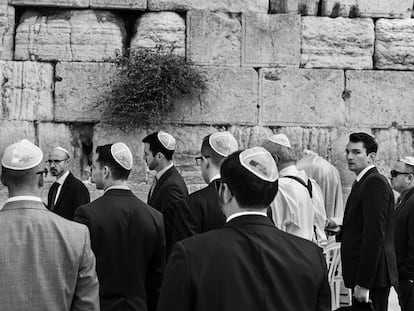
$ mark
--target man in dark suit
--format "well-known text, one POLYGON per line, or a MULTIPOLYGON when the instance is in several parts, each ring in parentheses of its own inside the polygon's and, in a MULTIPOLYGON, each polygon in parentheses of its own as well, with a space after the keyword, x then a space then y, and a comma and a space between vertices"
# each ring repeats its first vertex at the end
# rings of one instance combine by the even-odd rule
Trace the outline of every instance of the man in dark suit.
POLYGON ((75 220, 88 226, 91 236, 91 245, 97 259, 97 270, 100 286, 100 302, 102 311, 150 310, 156 310, 165 260, 165 239, 163 226, 162 215, 158 212, 138 199, 129 189, 127 185, 127 179, 133 166, 132 155, 128 147, 122 143, 116 143, 111 145, 98 146, 92 169, 92 178, 96 185, 97 189, 104 189, 104 195, 91 203, 79 207, 75 215, 75 220))
POLYGON ((218 191, 216 186, 220 181, 220 167, 225 158, 230 154, 238 150, 238 143, 230 132, 225 131, 211 134, 204 137, 201 148, 201 156, 196 158, 197 165, 201 167, 202 176, 208 186, 191 194, 188 200, 190 209, 192 214, 194 233, 201 233, 222 227, 225 222, 225 217, 218 203, 218 191))
POLYGON ((342 242, 341 247, 342 270, 345 286, 352 289, 355 299, 360 302, 372 300, 376 311, 387 311, 388 297, 391 286, 397 284, 397 270, 393 236, 393 220, 394 198, 391 188, 385 177, 378 172, 374 165, 375 158, 378 146, 374 138, 366 133, 351 133, 346 149, 346 156, 349 169, 356 174, 356 180, 347 201, 344 214, 343 223, 338 240, 342 242))
POLYGON ((175 139, 170 134, 161 131, 148 135, 143 139, 144 147, 144 158, 149 169, 156 171, 156 175, 152 184, 148 197, 147 203, 162 213, 164 218, 166 241, 166 255, 168 256, 175 242, 180 240, 193 234, 193 229, 191 223, 191 214, 187 202, 188 192, 187 187, 182 177, 175 167, 172 160, 176 143, 175 139))
POLYGON ((47 161, 51 175, 57 178, 56 180, 52 185, 48 193, 48 203, 47 208, 57 214, 69 220, 73 220, 74 214, 77 208, 82 205, 90 202, 90 195, 86 186, 69 171, 70 159, 69 151, 61 147, 56 147, 50 154, 47 161))
POLYGON ((320 248, 311 242, 284 232, 276 228, 266 214, 267 207, 273 199, 277 191, 277 170, 276 165, 270 153, 259 146, 242 152, 235 152, 224 161, 221 167, 221 184, 219 192, 220 204, 227 218, 227 224, 220 229, 214 230, 177 242, 172 252, 167 266, 161 291, 158 311, 211 311, 247 311, 258 310, 309 311, 331 311, 329 284, 328 286, 326 264, 320 248))
POLYGON ((409 311, 414 310, 414 157, 406 156, 395 163, 391 172, 391 182, 393 189, 401 194, 397 202, 394 214, 395 218, 394 234, 394 238, 399 278, 399 284, 397 290, 400 305, 402 311, 409 311))

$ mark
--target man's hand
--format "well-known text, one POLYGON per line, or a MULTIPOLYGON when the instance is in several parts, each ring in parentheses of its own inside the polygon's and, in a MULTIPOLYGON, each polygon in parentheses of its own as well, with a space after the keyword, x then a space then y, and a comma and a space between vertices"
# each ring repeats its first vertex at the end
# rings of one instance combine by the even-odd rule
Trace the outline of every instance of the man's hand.
POLYGON ((369 289, 367 289, 358 285, 357 284, 354 288, 354 296, 357 301, 362 302, 369 302, 369 289))
POLYGON ((328 235, 335 235, 339 234, 341 230, 341 226, 336 223, 333 219, 327 218, 329 219, 326 219, 325 227, 325 231, 326 231, 328 235))

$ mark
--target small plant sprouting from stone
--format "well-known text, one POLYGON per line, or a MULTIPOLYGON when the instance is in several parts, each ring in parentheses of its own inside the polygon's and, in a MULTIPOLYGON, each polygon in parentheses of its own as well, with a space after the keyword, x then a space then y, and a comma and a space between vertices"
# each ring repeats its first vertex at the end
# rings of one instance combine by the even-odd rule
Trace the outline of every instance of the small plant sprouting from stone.
POLYGON ((341 12, 341 4, 338 2, 336 2, 333 7, 332 10, 331 14, 330 15, 331 18, 335 18, 340 16, 341 12))
POLYGON ((117 70, 111 83, 109 94, 101 100, 98 106, 103 106, 103 116, 105 121, 119 126, 124 129, 129 129, 152 124, 161 124, 164 119, 173 109, 178 100, 183 97, 187 98, 191 96, 200 94, 205 88, 205 79, 199 69, 187 63, 184 57, 174 54, 172 50, 168 51, 159 48, 155 50, 147 49, 130 50, 129 56, 118 56, 115 61, 117 70))
POLYGON ((350 9, 349 16, 351 18, 356 18, 361 17, 361 13, 359 7, 357 5, 353 5, 353 7, 352 5, 350 9))
POLYGON ((298 12, 301 16, 305 16, 308 15, 308 8, 306 4, 299 4, 298 8, 298 12))

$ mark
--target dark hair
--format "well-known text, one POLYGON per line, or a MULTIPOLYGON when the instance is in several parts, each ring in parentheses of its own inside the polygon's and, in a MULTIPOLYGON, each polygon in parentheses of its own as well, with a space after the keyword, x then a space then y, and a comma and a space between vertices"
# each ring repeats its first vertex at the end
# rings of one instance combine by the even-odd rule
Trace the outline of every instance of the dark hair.
POLYGON ((126 169, 121 166, 121 165, 117 163, 113 157, 111 152, 111 148, 112 144, 106 144, 108 145, 99 146, 96 148, 96 152, 98 156, 97 161, 101 167, 104 166, 108 166, 114 179, 118 179, 125 180, 127 179, 131 171, 126 169))
POLYGON ((356 133, 351 133, 349 137, 350 142, 355 143, 362 142, 364 147, 366 150, 367 155, 372 152, 376 153, 378 149, 378 145, 375 139, 375 138, 368 134, 363 132, 358 132, 356 133))
POLYGON ((161 143, 158 138, 158 132, 155 132, 145 137, 142 141, 143 143, 147 143, 149 144, 149 148, 152 153, 153 157, 154 156, 159 152, 163 154, 166 158, 168 160, 172 160, 173 154, 174 154, 174 150, 169 150, 164 147, 161 143))
POLYGON ((212 149, 212 148, 209 142, 209 139, 212 134, 205 136, 202 143, 201 150, 202 155, 206 155, 210 157, 211 161, 215 166, 220 167, 225 158, 225 157, 220 155, 212 149))
POLYGON ((243 151, 237 151, 226 158, 222 164, 221 169, 221 176, 222 182, 226 183, 234 196, 241 207, 256 207, 265 208, 273 201, 278 189, 277 185, 277 181, 273 182, 265 181, 255 175, 242 166, 239 160, 239 154, 243 151))

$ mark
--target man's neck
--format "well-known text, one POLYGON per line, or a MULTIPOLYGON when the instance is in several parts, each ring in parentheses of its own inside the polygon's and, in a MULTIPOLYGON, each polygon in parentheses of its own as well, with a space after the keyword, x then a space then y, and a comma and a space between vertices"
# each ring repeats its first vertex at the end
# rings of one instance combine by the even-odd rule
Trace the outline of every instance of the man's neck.
POLYGON ((19 196, 31 196, 40 197, 41 193, 41 189, 26 188, 12 189, 9 188, 9 198, 19 196))
POLYGON ((296 163, 293 161, 289 161, 287 162, 279 162, 277 165, 279 172, 285 168, 291 166, 295 166, 296 163))
POLYGON ((127 186, 127 180, 113 180, 109 182, 104 185, 103 190, 105 190, 109 188, 110 187, 123 186, 127 186))
POLYGON ((209 183, 210 182, 215 178, 215 177, 220 176, 220 169, 215 167, 211 167, 208 172, 209 183))
POLYGON ((56 175, 56 180, 57 180, 69 172, 69 170, 66 170, 61 173, 62 174, 56 175))
POLYGON ((157 173, 161 171, 173 163, 171 159, 171 161, 167 160, 160 162, 156 169, 155 170, 157 173))

